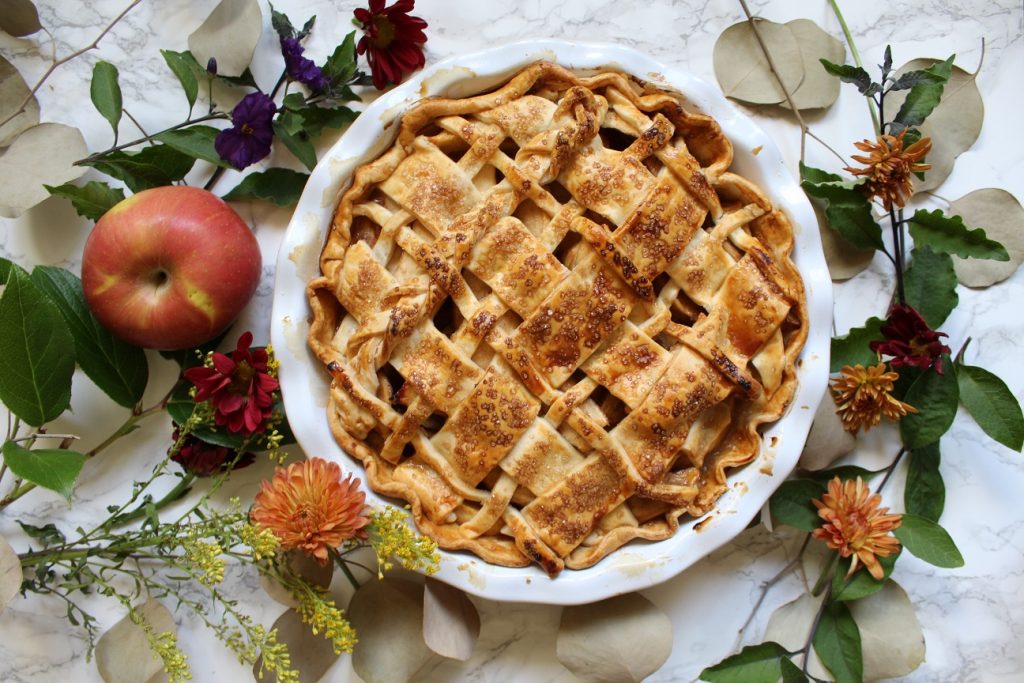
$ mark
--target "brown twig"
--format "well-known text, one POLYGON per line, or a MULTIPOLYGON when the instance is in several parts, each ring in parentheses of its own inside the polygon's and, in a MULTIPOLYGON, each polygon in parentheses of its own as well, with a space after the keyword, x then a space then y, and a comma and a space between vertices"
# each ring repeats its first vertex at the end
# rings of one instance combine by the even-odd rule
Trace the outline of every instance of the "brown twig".
POLYGON ((89 45, 58 60, 53 60, 50 66, 37 82, 18 107, 7 118, 0 122, 0 126, 5 124, 23 112, 25 108, 48 78, 57 68, 89 51, 97 48, 100 42, 113 27, 130 11, 142 1, 140 0, 133 0, 112 22, 103 29, 100 33, 89 45))
POLYGON ((785 96, 787 102, 789 106, 796 118, 801 130, 800 161, 803 162, 805 155, 805 140, 808 133, 808 129, 786 86, 783 82, 776 67, 773 59, 759 32, 745 0, 738 0, 745 14, 757 41, 765 56, 771 70, 785 96))

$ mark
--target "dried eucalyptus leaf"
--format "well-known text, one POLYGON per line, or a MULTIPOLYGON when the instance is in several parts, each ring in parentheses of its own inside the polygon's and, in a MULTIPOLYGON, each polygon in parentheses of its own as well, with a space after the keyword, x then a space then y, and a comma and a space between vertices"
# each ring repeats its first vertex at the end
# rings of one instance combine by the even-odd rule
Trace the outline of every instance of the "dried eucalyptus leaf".
MULTIPOLYGON (((303 623, 298 613, 292 609, 287 609, 274 623, 272 628, 277 630, 277 641, 287 645, 293 668, 297 670, 299 683, 315 683, 321 679, 338 657, 334 652, 332 642, 321 634, 313 635, 309 626, 303 623)), ((266 683, 276 683, 277 679, 276 674, 262 670, 262 658, 258 658, 253 667, 253 679, 266 683)))
MULTIPOLYGON (((30 92, 30 88, 16 69, 4 58, 0 55, 0 121, 4 121, 14 113, 21 105, 30 92)), ((25 130, 39 123, 40 111, 38 102, 33 96, 26 105, 22 112, 0 127, 0 148, 8 146, 13 140, 25 130)))
POLYGON ((983 228, 988 238, 1000 242, 1009 252, 1010 260, 1005 262, 971 258, 967 259, 953 258, 955 271, 960 282, 969 287, 986 287, 1004 280, 1014 273, 1024 260, 1024 209, 1013 195, 1003 189, 985 188, 970 193, 951 203, 950 213, 961 217, 970 228, 983 228))
MULTIPOLYGON (((954 65, 949 80, 944 86, 940 102, 920 127, 922 135, 931 137, 932 149, 924 160, 933 167, 925 173, 925 179, 914 183, 915 191, 932 190, 939 186, 951 173, 956 158, 971 147, 979 136, 984 118, 984 104, 974 75, 954 65)), ((895 73, 897 78, 908 72, 927 69, 943 60, 919 58, 908 62, 895 73)), ((903 90, 891 93, 885 101, 886 111, 898 111, 909 91, 903 90)))
POLYGON ((42 28, 36 7, 30 0, 0 0, 0 29, 12 36, 21 37, 37 32, 42 28))
POLYGON ((205 67, 211 58, 215 58, 219 75, 228 77, 239 76, 248 68, 252 60, 255 48, 262 33, 263 20, 261 11, 257 0, 222 0, 201 25, 189 36, 188 43, 189 49, 199 64, 205 67))
POLYGON ((22 583, 23 575, 19 557, 4 537, 0 536, 0 615, 7 605, 18 593, 22 583))
POLYGON ((638 682, 659 669, 670 655, 673 641, 672 624, 666 613, 638 593, 630 593, 592 604, 566 607, 563 611, 556 643, 556 653, 559 661, 583 683, 613 683, 638 682))
MULTIPOLYGON (((825 70, 819 60, 823 58, 833 63, 841 64, 845 58, 845 49, 842 43, 809 19, 796 19, 785 24, 796 38, 803 62, 804 78, 795 91, 791 91, 791 96, 797 109, 820 109, 830 107, 838 97, 840 89, 840 81, 825 70)), ((788 102, 784 100, 780 103, 783 108, 789 108, 788 102)))
MULTIPOLYGON (((808 592, 804 594, 774 611, 769 619, 764 637, 765 641, 774 641, 791 652, 803 648, 821 602, 821 597, 813 597, 808 592)), ((817 679, 830 681, 835 680, 826 669, 812 647, 809 657, 808 672, 817 679)), ((810 576, 811 581, 816 576, 810 576)))
POLYGON ((468 660, 472 654, 480 633, 480 617, 475 607, 464 592, 434 579, 428 577, 425 582, 424 591, 424 606, 423 635, 426 645, 435 652, 445 657, 462 661, 468 660))
MULTIPOLYGON (((297 550, 285 552, 285 559, 286 567, 295 575, 312 584, 327 589, 330 585, 334 571, 334 563, 329 563, 322 565, 314 558, 308 554, 297 550)), ((297 607, 297 602, 289 591, 271 577, 260 574, 260 585, 273 600, 288 607, 297 607)))
MULTIPOLYGON (((161 659, 150 648, 146 634, 142 627, 136 624, 126 615, 101 636, 96 646, 95 657, 97 668, 105 683, 137 683, 141 681, 166 680, 161 659)), ((156 634, 176 631, 176 625, 170 612, 158 600, 150 599, 135 609, 152 627, 156 634)))
POLYGON ((50 196, 44 185, 56 186, 75 179, 85 173, 86 167, 73 165, 75 161, 86 156, 88 152, 84 138, 78 129, 56 123, 43 123, 27 130, 13 142, 0 158, 0 187, 4 188, 0 206, 0 216, 15 218, 50 196))
MULTIPOLYGON (((753 104, 777 104, 785 99, 785 94, 774 75, 762 49, 749 22, 744 21, 728 27, 719 37, 714 47, 713 58, 715 75, 726 97, 753 104)), ((793 92, 799 87, 805 76, 802 55, 795 36, 788 26, 761 19, 755 19, 757 29, 779 72, 779 76, 789 92, 793 92)))
POLYGON ((926 651, 923 632, 912 603, 904 590, 890 579, 881 590, 864 598, 847 603, 860 632, 864 664, 863 674, 866 681, 904 677, 917 669, 924 660, 926 651))
POLYGON ((814 418, 808 438, 799 461, 799 468, 815 471, 825 469, 839 458, 853 451, 856 446, 856 438, 844 429, 840 418, 836 412, 835 403, 827 395, 820 403, 814 418))
POLYGON ((355 671, 366 683, 403 683, 416 679, 416 674, 435 657, 423 640, 423 587, 407 580, 386 578, 378 581, 369 581, 355 592, 347 612, 350 622, 356 630, 359 639, 352 656, 352 664, 355 671))

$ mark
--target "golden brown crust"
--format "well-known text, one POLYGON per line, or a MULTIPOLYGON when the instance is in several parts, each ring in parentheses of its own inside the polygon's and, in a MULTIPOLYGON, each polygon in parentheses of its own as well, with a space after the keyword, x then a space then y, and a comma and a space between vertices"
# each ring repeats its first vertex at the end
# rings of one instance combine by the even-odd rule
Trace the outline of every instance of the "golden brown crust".
POLYGON ((551 574, 592 565, 634 537, 657 541, 675 534, 681 516, 706 513, 725 489, 727 472, 756 458, 762 444, 758 428, 784 414, 796 388, 795 362, 808 332, 803 286, 791 258, 792 226, 757 186, 729 171, 733 149, 713 119, 686 111, 680 98, 611 71, 582 78, 552 63, 528 66, 498 90, 468 99, 425 99, 404 115, 394 147, 359 170, 339 203, 320 261, 322 275, 307 287, 313 315, 308 344, 332 375, 328 420, 339 446, 361 461, 373 490, 408 502, 417 526, 445 548, 471 551, 489 562, 513 567, 536 562, 551 574))

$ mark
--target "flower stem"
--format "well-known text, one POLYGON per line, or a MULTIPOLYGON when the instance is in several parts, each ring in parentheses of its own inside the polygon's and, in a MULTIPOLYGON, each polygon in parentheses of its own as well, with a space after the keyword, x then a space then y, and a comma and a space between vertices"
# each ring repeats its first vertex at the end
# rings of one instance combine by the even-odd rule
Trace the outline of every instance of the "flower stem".
POLYGON ((826 585, 830 588, 831 584, 831 576, 835 565, 839 557, 838 553, 832 553, 822 570, 820 575, 810 593, 815 596, 820 594, 822 590, 826 585))
POLYGON ((895 269, 897 284, 897 294, 898 302, 902 304, 906 303, 905 289, 904 284, 904 244, 901 225, 902 221, 897 219, 896 212, 891 207, 889 211, 894 245, 893 249, 894 253, 892 259, 895 269))
MULTIPOLYGON (((176 501, 183 497, 189 490, 196 477, 193 473, 187 472, 171 490, 152 505, 157 511, 176 501)), ((111 526, 119 526, 140 519, 146 515, 147 511, 147 504, 142 504, 130 512, 122 513, 111 520, 111 526)))
POLYGON ((354 589, 358 590, 360 588, 360 584, 347 565, 347 561, 341 557, 336 548, 328 548, 328 551, 335 563, 346 577, 354 589))
MULTIPOLYGON (((837 0, 829 0, 829 4, 838 20, 855 62, 856 66, 863 68, 863 64, 848 26, 838 6, 837 0)), ((879 116, 875 110, 874 104, 870 98, 866 98, 867 104, 874 128, 881 133, 879 121, 879 116)))
POLYGON ((882 490, 886 485, 890 479, 896 467, 904 455, 907 451, 906 447, 901 447, 892 463, 886 468, 886 473, 877 490, 876 493, 880 494, 882 490))

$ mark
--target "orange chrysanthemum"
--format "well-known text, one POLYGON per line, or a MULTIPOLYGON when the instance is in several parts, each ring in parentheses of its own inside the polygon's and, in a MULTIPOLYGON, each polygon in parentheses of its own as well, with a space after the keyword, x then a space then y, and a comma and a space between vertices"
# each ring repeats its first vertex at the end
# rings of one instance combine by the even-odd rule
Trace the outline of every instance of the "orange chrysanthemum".
POLYGON ((888 508, 879 508, 882 496, 871 493, 865 483, 859 478, 843 482, 838 476, 828 483, 828 491, 821 498, 812 500, 825 524, 813 531, 813 538, 825 541, 830 548, 838 551, 841 557, 853 557, 847 576, 851 575, 861 564, 866 567, 873 578, 880 581, 885 574, 877 558, 889 556, 899 550, 900 542, 890 533, 901 525, 901 515, 888 514, 888 508))
POLYGON ((886 372, 886 366, 883 361, 877 365, 866 368, 860 365, 843 367, 840 376, 831 381, 830 389, 845 430, 856 434, 862 427, 866 431, 879 424, 882 415, 891 420, 897 420, 908 413, 918 413, 916 408, 893 397, 891 393, 899 376, 896 372, 886 372))
POLYGON ((890 210, 893 206, 902 207, 912 193, 912 173, 929 170, 931 165, 919 162, 931 149, 931 141, 929 137, 923 137, 904 149, 902 141, 908 129, 904 129, 897 136, 889 135, 879 135, 876 142, 865 140, 853 144, 860 150, 868 153, 868 156, 852 155, 854 160, 866 166, 862 168, 845 167, 855 176, 867 176, 867 181, 861 186, 862 190, 868 197, 881 199, 886 210, 890 210))
POLYGON ((359 490, 360 480, 350 474, 342 481, 339 465, 319 458, 313 458, 306 461, 294 463, 285 468, 277 467, 272 480, 261 483, 261 490, 255 497, 250 519, 253 523, 271 530, 280 540, 282 549, 299 548, 313 556, 322 564, 327 564, 329 549, 338 547, 345 541, 356 536, 366 538, 365 526, 371 521, 365 515, 365 493, 359 490))

